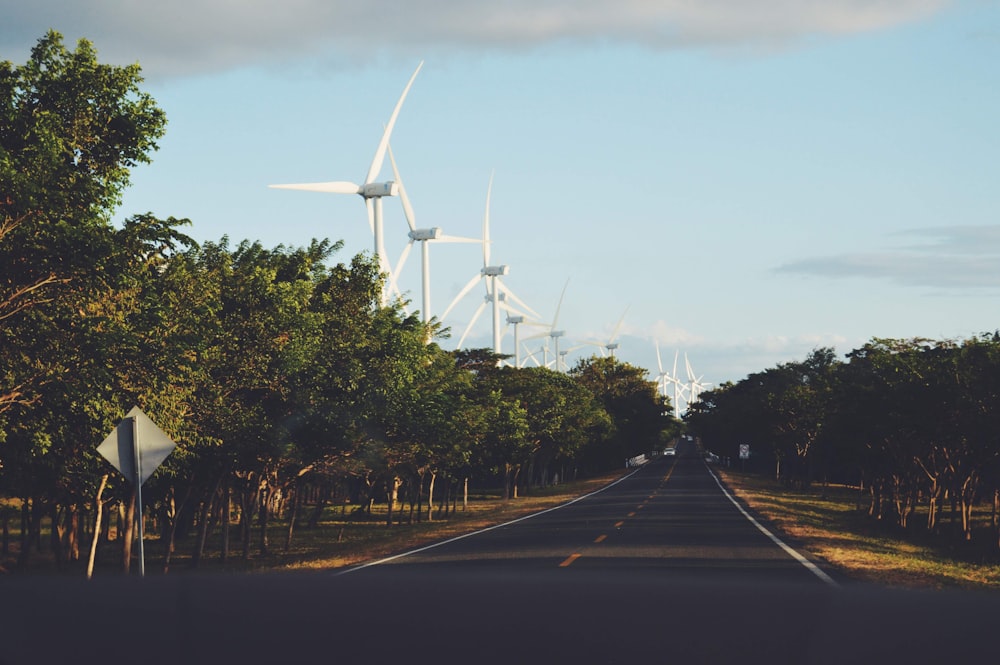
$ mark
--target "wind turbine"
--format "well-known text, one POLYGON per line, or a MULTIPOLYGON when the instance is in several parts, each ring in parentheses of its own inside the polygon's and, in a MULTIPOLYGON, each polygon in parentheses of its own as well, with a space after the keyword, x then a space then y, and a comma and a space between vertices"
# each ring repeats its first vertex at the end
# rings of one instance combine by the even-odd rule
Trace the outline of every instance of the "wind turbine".
POLYGON ((475 312, 459 341, 456 348, 461 348, 467 335, 488 303, 492 305, 493 348, 495 353, 501 354, 500 308, 519 314, 524 313, 505 303, 508 298, 528 313, 536 317, 537 313, 524 303, 499 279, 510 271, 508 265, 490 265, 490 235, 489 231, 490 211, 490 204, 493 176, 491 175, 487 193, 483 225, 483 267, 459 292, 446 309, 441 318, 445 319, 454 307, 481 279, 485 282, 486 296, 475 312))
MULTIPOLYGON (((421 61, 407 83, 384 129, 373 159, 363 183, 359 184, 347 181, 270 185, 271 188, 290 189, 341 194, 358 194, 364 199, 366 207, 369 225, 374 237, 374 251, 382 272, 391 274, 391 267, 387 258, 383 240, 382 198, 386 196, 394 196, 398 194, 398 185, 393 181, 376 182, 382 168, 391 133, 403 103, 416 77, 423 65, 421 61)), ((383 302, 385 302, 387 293, 383 293, 383 302)))
MULTIPOLYGON (((554 348, 556 370, 558 371, 559 365, 559 338, 565 336, 565 330, 557 330, 558 318, 564 296, 569 282, 568 278, 559 298, 552 322, 549 324, 543 324, 547 329, 546 331, 528 338, 529 339, 549 338, 553 340, 554 348)), ((548 347, 547 343, 543 347, 543 361, 542 366, 548 367, 548 347)))
MULTIPOLYGON (((521 357, 522 345, 519 334, 519 326, 524 325, 536 326, 541 325, 536 322, 528 319, 522 314, 511 314, 509 310, 506 319, 507 325, 502 332, 501 337, 505 334, 508 327, 513 326, 513 332, 515 352, 514 367, 520 368, 522 365, 521 357)), ((529 353, 525 361, 529 358, 539 365, 533 353, 529 353)))
POLYGON ((654 340, 656 351, 658 369, 657 380, 657 385, 664 397, 667 397, 667 387, 670 382, 670 374, 664 371, 662 363, 658 341, 654 340))
POLYGON ((685 354, 685 361, 688 378, 688 383, 691 395, 689 399, 688 404, 698 401, 701 392, 713 384, 710 383, 701 383, 702 376, 696 376, 688 359, 687 354, 685 354))
POLYGON ((479 243, 483 241, 479 239, 443 235, 439 227, 425 228, 417 228, 415 222, 415 215, 397 166, 391 147, 389 145, 388 152, 404 213, 405 218, 410 229, 408 235, 410 239, 403 250, 390 277, 391 290, 398 292, 398 279, 404 265, 415 242, 419 242, 421 247, 422 298, 423 300, 422 319, 425 324, 431 319, 429 250, 429 242, 456 243, 479 243))
POLYGON ((584 342, 585 345, 595 346, 599 347, 602 357, 609 355, 613 358, 615 351, 619 346, 616 340, 629 307, 627 306, 621 317, 612 332, 607 341, 589 340, 584 342))

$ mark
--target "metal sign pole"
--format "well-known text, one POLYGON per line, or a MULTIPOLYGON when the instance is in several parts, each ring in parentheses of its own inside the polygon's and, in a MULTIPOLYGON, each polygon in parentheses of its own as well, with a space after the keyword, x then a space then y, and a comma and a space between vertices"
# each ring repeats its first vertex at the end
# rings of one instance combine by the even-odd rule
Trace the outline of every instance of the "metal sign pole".
POLYGON ((139 573, 140 577, 144 577, 144 545, 143 522, 143 512, 141 488, 142 484, 140 449, 138 435, 138 423, 137 418, 132 417, 132 432, 133 452, 135 463, 136 509, 136 515, 138 535, 138 553, 139 573))

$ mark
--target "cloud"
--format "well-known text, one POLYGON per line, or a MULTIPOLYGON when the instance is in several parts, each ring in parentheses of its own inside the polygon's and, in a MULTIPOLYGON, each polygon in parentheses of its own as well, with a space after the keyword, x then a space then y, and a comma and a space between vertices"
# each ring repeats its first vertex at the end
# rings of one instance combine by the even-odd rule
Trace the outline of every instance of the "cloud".
POLYGON ((716 47, 785 43, 807 36, 846 34, 884 28, 926 17, 951 4, 951 0, 643 0, 508 0, 499 4, 473 0, 423 0, 401 3, 394 0, 176 0, 159 4, 130 0, 33 0, 5 8, 0 35, 0 51, 7 60, 24 61, 31 46, 50 28, 61 32, 71 44, 83 36, 93 42, 103 60, 118 63, 140 62, 148 78, 197 74, 318 54, 342 60, 364 61, 389 53, 414 57, 441 50, 516 50, 558 43, 627 42, 655 48, 716 47))
POLYGON ((863 278, 888 280, 902 286, 930 287, 948 290, 959 289, 1000 287, 1000 225, 923 228, 898 233, 893 236, 907 240, 906 244, 889 250, 857 253, 811 258, 784 264, 775 269, 780 273, 804 274, 835 278, 863 278))

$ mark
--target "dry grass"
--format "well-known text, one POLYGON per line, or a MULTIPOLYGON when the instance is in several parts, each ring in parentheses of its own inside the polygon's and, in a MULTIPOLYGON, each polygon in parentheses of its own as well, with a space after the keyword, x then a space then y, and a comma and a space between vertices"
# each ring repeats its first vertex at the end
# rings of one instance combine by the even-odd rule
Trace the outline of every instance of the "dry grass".
POLYGON ((872 521, 857 509, 857 489, 841 486, 817 487, 804 491, 786 489, 771 481, 730 469, 718 469, 719 474, 733 493, 772 524, 796 546, 816 557, 831 564, 852 579, 897 587, 916 588, 953 588, 1000 589, 1000 565, 983 549, 971 547, 956 548, 943 538, 929 537, 921 538, 872 521))

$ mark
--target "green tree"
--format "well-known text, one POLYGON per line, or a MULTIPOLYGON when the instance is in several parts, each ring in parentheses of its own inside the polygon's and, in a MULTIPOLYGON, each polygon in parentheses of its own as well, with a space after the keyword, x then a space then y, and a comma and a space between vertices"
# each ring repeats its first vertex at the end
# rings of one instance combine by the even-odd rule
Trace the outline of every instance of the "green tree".
POLYGON ((602 358, 592 357, 588 359, 581 359, 569 374, 599 399, 613 424, 613 434, 607 447, 612 449, 615 462, 650 450, 661 438, 664 433, 669 437, 678 434, 678 425, 669 415, 671 407, 668 399, 658 394, 656 383, 646 380, 646 370, 619 361, 613 357, 602 358))
POLYGON ((23 352, 21 341, 32 333, 22 313, 89 290, 102 283, 104 258, 112 254, 109 219, 129 181, 130 168, 147 161, 165 127, 165 115, 139 87, 142 80, 138 65, 119 67, 99 64, 92 43, 80 39, 74 52, 64 48, 60 34, 51 31, 38 41, 25 66, 0 61, 0 298, 0 331, 3 335, 3 383, 0 387, 0 410, 37 400, 37 383, 45 379, 44 361, 23 352))

